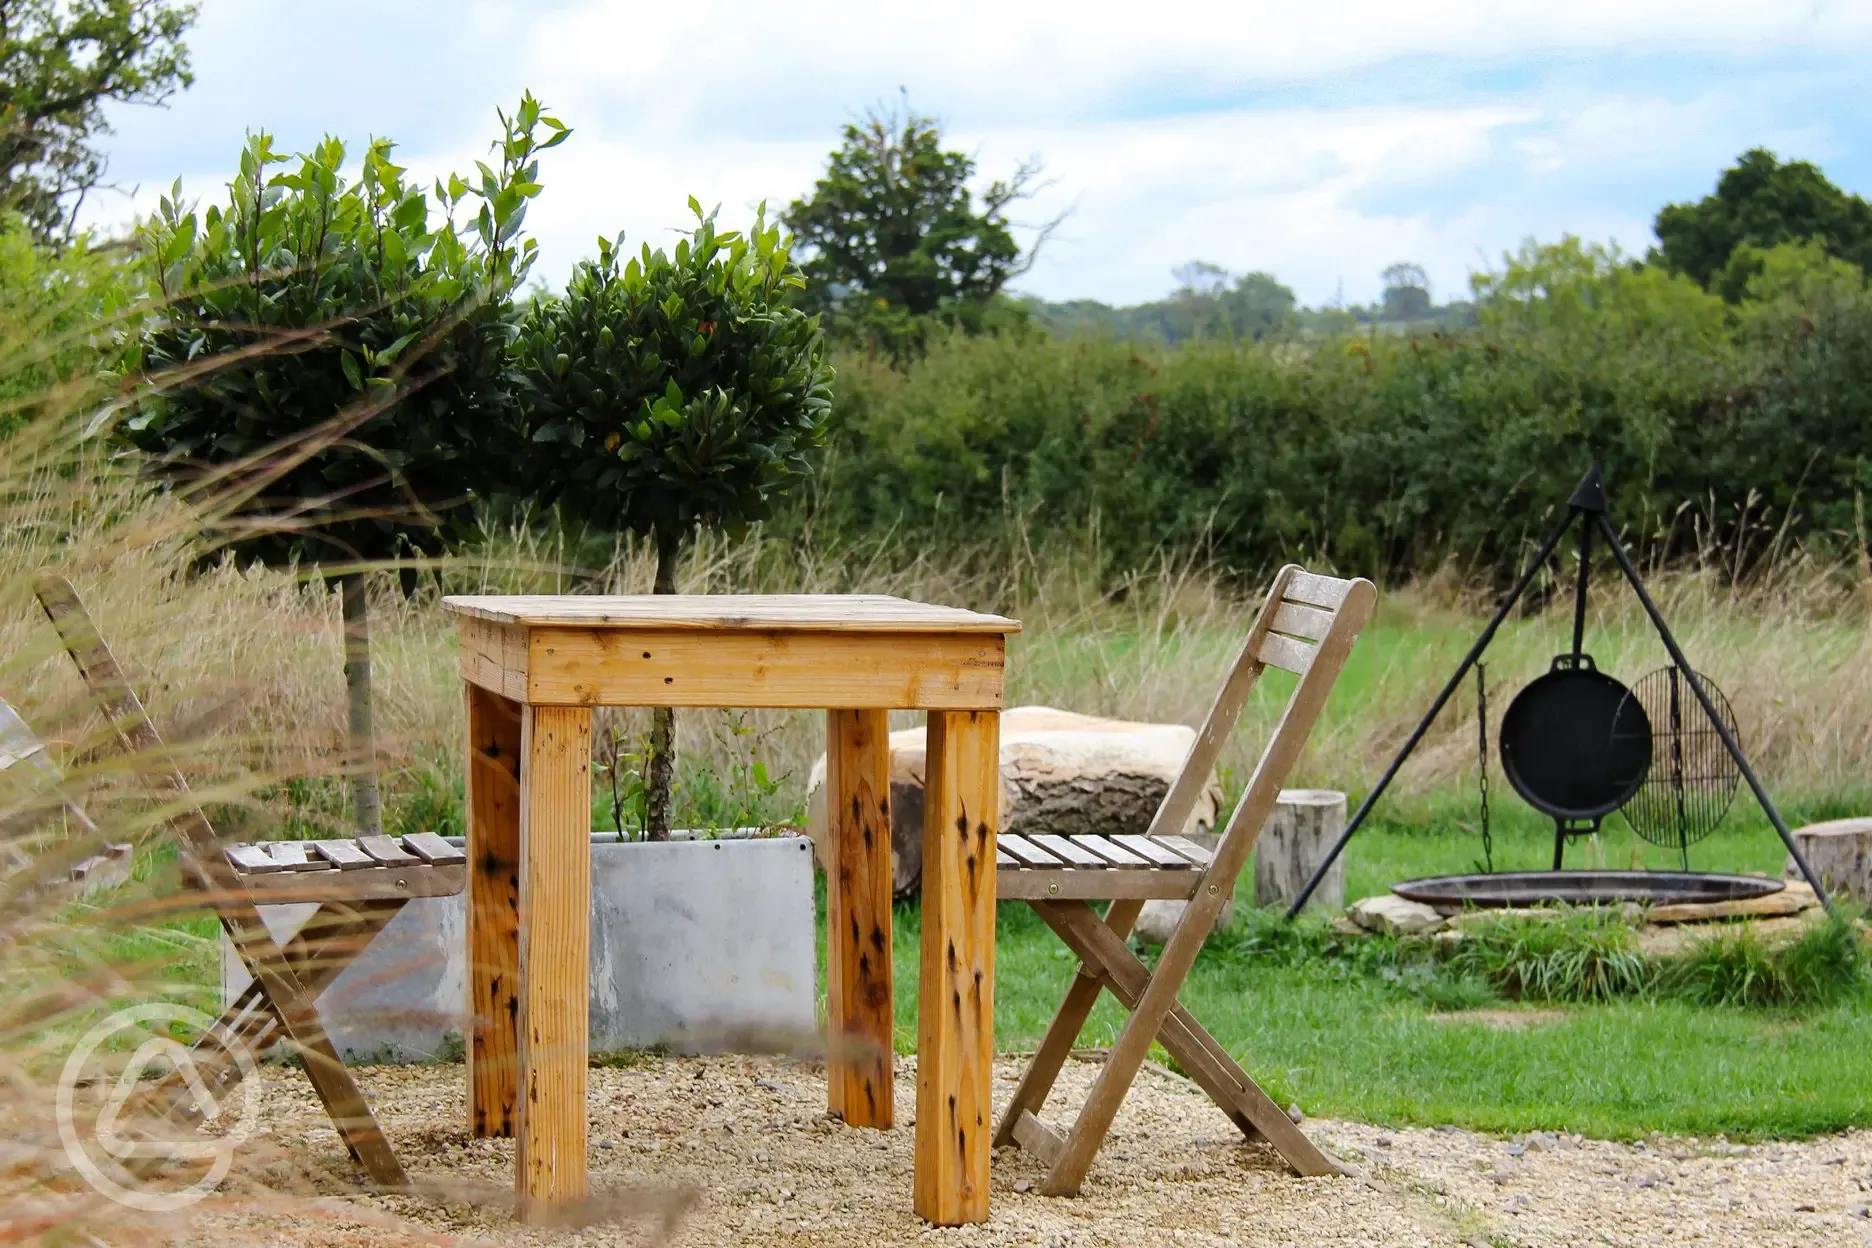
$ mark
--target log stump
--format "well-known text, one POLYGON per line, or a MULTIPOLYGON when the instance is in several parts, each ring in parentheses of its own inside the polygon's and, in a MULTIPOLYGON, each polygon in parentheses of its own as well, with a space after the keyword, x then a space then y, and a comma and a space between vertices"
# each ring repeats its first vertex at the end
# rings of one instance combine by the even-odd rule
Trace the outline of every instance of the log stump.
MULTIPOLYGON (((1255 847, 1254 888, 1255 906, 1289 905, 1345 829, 1348 807, 1344 793, 1329 790, 1283 789, 1255 847)), ((1345 867, 1343 856, 1335 862, 1307 904, 1336 913, 1344 907, 1345 867)))
MULTIPOLYGON (((1317 863, 1331 847, 1345 827, 1346 801, 1343 793, 1325 790, 1283 790, 1255 845, 1255 905, 1286 905, 1297 895, 1317 863)), ((1187 902, 1158 899, 1146 902, 1133 929, 1139 940, 1150 945, 1165 944, 1180 920, 1187 902)), ((1309 908, 1318 905, 1337 913, 1343 906, 1345 886, 1343 858, 1336 862, 1309 903, 1309 908)), ((1220 930, 1232 921, 1234 898, 1232 893, 1218 916, 1215 927, 1220 930)), ((1214 852, 1220 846, 1220 833, 1190 837, 1214 852)))
MULTIPOLYGON (((1794 841, 1831 895, 1861 902, 1872 901, 1872 817, 1854 817, 1813 824, 1793 830, 1794 841)), ((1799 878, 1799 868, 1790 854, 1783 873, 1787 878, 1799 878)))

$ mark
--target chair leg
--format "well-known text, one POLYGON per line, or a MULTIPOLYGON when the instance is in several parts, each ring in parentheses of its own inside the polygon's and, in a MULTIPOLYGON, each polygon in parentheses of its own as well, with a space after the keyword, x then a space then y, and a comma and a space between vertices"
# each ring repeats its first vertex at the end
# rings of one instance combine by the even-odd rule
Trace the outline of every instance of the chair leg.
MULTIPOLYGON (((404 898, 378 901, 324 903, 282 949, 287 962, 311 998, 321 994, 408 903, 404 898)), ((219 1041, 205 1035, 195 1043, 196 1055, 239 1043, 258 1060, 283 1037, 278 1016, 265 1007, 266 997, 255 979, 223 1012, 214 1029, 225 1034, 219 1041)), ((234 1078, 225 1083, 204 1076, 211 1092, 217 1093, 240 1078, 241 1067, 233 1062, 222 1062, 234 1078)), ((182 1082, 173 1072, 151 1091, 158 1092, 182 1082)), ((218 1064, 213 1074, 222 1074, 218 1064)))
POLYGON ((1084 902, 1040 903, 1042 916, 1085 963, 1099 967, 1119 1001, 1134 1012, 1056 1162, 1043 1189, 1049 1194, 1075 1194, 1153 1038, 1161 1041, 1174 1058, 1246 1134, 1265 1136, 1302 1175, 1325 1175, 1339 1172, 1176 999, 1173 992, 1161 995, 1168 1005, 1145 1032, 1146 1016, 1139 1011, 1153 974, 1084 902), (1126 1070, 1113 1065, 1128 1039, 1137 1055, 1126 1070))
MULTIPOLYGON (((991 1145, 996 1148, 1017 1142, 1015 1132, 1023 1111, 1037 1116, 1049 1095, 1053 1085, 1098 998, 1104 981, 1100 970, 1082 959, 1079 970, 998 1124, 991 1145)), ((1103 921, 1123 940, 1129 933, 1145 903, 1137 900, 1118 900, 1111 904, 1103 921)), ((1031 903, 1045 917, 1043 903, 1031 903)))
MULTIPOLYGON (((286 964, 312 998, 328 987, 403 907, 406 899, 357 902, 325 902, 281 950, 286 964)), ((240 1082, 246 1072, 231 1056, 233 1045, 243 1046, 257 1061, 284 1037, 286 1030, 257 978, 226 1007, 210 1032, 197 1040, 190 1050, 195 1074, 217 1100, 240 1082)), ((179 1102, 173 1098, 187 1084, 180 1072, 172 1072, 134 1100, 128 1108, 174 1123, 192 1123, 196 1117, 194 1101, 179 1102)), ((379 1182, 399 1181, 371 1174, 379 1182)), ((362 1165, 365 1157, 352 1150, 362 1165)))

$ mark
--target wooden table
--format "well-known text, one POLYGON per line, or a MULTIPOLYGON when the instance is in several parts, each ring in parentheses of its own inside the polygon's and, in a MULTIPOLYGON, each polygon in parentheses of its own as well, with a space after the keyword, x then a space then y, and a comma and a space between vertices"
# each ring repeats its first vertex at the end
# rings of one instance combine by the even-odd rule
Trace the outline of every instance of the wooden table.
POLYGON ((888 710, 928 710, 914 1207, 927 1221, 948 1225, 986 1220, 988 1205, 999 724, 1006 636, 1020 629, 1014 620, 880 596, 449 596, 443 606, 459 614, 459 662, 468 708, 469 983, 468 1112, 473 1136, 516 1136, 516 1193, 529 1217, 584 1200, 586 1192, 592 707, 601 705, 827 709, 829 1108, 855 1127, 892 1125, 891 822, 889 812, 888 710))

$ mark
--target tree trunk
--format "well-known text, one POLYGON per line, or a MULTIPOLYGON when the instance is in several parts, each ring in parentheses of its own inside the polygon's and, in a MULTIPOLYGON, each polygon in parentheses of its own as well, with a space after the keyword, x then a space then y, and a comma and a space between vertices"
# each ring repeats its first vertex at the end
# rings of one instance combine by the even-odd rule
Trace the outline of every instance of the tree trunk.
MULTIPOLYGON (((1255 847, 1254 888, 1256 907, 1288 906, 1342 833, 1348 816, 1345 794, 1327 790, 1283 789, 1255 847)), ((1309 907, 1335 913, 1344 907, 1345 863, 1343 855, 1335 863, 1309 901, 1309 907)))
POLYGON ((338 578, 341 595, 348 711, 348 749, 347 768, 350 773, 355 822, 359 835, 380 835, 382 828, 374 734, 367 590, 365 573, 349 571, 338 578))
MULTIPOLYGON (((646 840, 667 842, 670 833, 675 745, 673 708, 659 707, 652 710, 652 725, 646 769, 646 840)), ((658 531, 657 537, 657 562, 653 592, 659 594, 675 594, 675 573, 680 547, 680 533, 658 531)))
MULTIPOLYGON (((1872 818, 1860 817, 1835 820, 1793 829, 1793 837, 1808 862, 1825 886, 1836 898, 1860 902, 1872 901, 1872 818)), ((1798 867, 1790 854, 1784 873, 1788 878, 1799 878, 1798 867)))

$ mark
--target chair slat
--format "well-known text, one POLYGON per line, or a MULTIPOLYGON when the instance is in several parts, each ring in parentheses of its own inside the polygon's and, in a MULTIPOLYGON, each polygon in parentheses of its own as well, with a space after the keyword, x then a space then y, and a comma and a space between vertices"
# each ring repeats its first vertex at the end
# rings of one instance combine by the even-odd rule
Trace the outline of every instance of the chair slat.
POLYGON ((1147 868, 1152 865, 1148 860, 1115 843, 1111 837, 1096 835, 1073 837, 1073 843, 1103 858, 1114 867, 1129 869, 1147 868))
POLYGON ((445 864, 466 862, 466 855, 463 849, 453 845, 439 835, 432 833, 409 834, 403 838, 404 846, 410 851, 432 864, 445 864))
POLYGON ((1193 870, 1163 870, 1077 869, 1064 868, 1052 870, 1034 869, 1009 870, 997 873, 997 897, 1003 900, 1062 900, 1079 899, 1104 901, 1161 899, 1186 901, 1201 881, 1201 874, 1193 870))
POLYGON ((1018 869, 1021 865, 1019 860, 1013 857, 997 844, 996 855, 996 869, 1018 869))
POLYGON ((1275 631, 1318 642, 1324 639, 1331 627, 1334 617, 1332 612, 1284 600, 1277 608, 1269 626, 1275 631))
POLYGON ((1036 834, 1031 839, 1037 844, 1075 868, 1103 869, 1107 864, 1105 859, 1079 846, 1074 839, 1051 834, 1036 834))
POLYGON ((1285 584, 1282 597, 1287 600, 1335 610, 1342 605, 1356 582, 1296 570, 1285 584))
POLYGON ((387 865, 413 865, 423 861, 400 848, 393 837, 378 835, 358 838, 358 843, 365 852, 379 863, 387 865))
POLYGON ((1016 858, 1022 866, 1056 868, 1063 865, 1060 859, 1037 846, 1023 836, 1003 833, 997 837, 997 846, 1016 858))
POLYGON ((263 848, 284 871, 315 871, 332 869, 322 858, 308 853, 309 843, 298 841, 267 842, 257 848, 263 848))
POLYGON ((1160 868, 1178 870, 1191 868, 1193 864, 1175 852, 1160 845, 1155 838, 1137 834, 1119 834, 1110 839, 1160 868))
POLYGON ((1210 851, 1182 836, 1169 836, 1158 838, 1160 844, 1188 858, 1190 862, 1197 866, 1208 866, 1213 856, 1210 851))
POLYGON ((312 842, 313 849, 321 858, 342 870, 350 870, 374 867, 377 862, 361 849, 355 840, 321 840, 312 842))
POLYGON ((283 870, 283 865, 271 857, 264 848, 250 845, 234 845, 226 848, 225 855, 229 863, 239 872, 253 874, 276 872, 283 870))
POLYGON ((1304 675, 1310 666, 1316 651, 1314 647, 1291 637, 1271 632, 1264 637, 1257 653, 1263 662, 1298 675, 1304 675))

